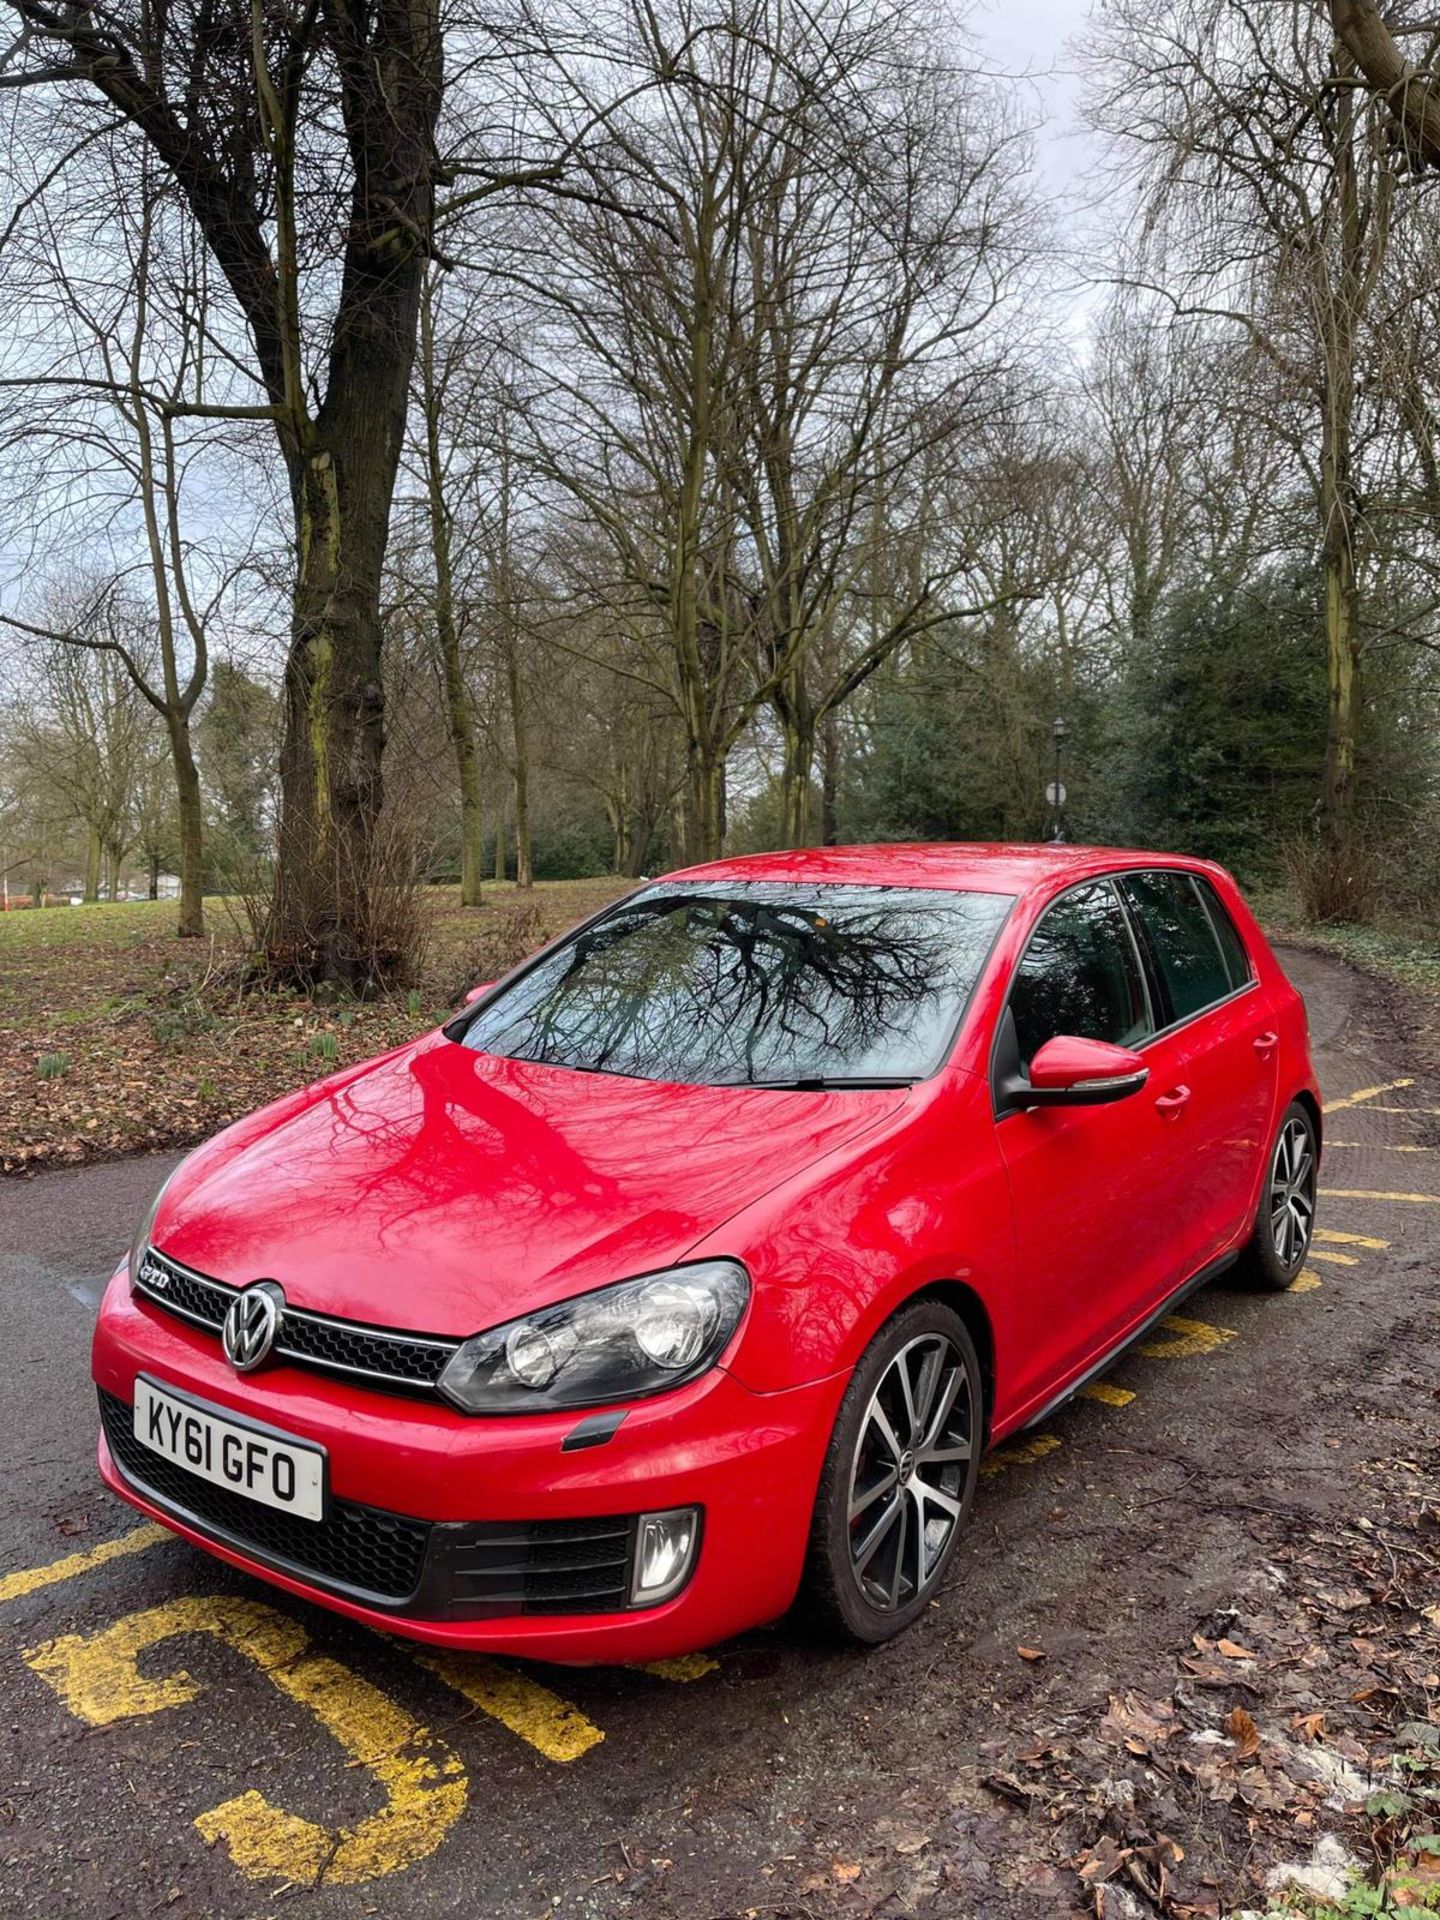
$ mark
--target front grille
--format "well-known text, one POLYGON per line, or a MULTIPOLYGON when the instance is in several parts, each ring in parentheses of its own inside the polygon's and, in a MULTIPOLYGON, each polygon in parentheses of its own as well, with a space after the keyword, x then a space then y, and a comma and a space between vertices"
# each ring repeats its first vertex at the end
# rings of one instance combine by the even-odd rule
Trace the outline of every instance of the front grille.
POLYGON ((430 1522, 332 1498, 327 1519, 315 1523, 273 1510, 200 1478, 145 1446, 134 1436, 132 1407, 102 1389, 98 1401, 108 1446, 124 1477, 158 1505, 264 1564, 352 1598, 420 1619, 481 1619, 520 1615, 583 1615, 627 1611, 637 1516, 522 1522, 430 1522))
MULTIPOLYGON (((276 1356, 304 1366, 363 1380, 368 1385, 432 1398, 438 1395, 438 1378, 460 1342, 438 1336, 379 1329, 285 1305, 273 1352, 276 1356)), ((137 1276, 137 1288, 153 1305, 217 1334, 238 1289, 189 1269, 152 1248, 148 1249, 137 1276)))
POLYGON ((409 1599, 420 1587, 432 1525, 427 1522, 332 1498, 327 1519, 316 1522, 271 1509, 205 1480, 149 1449, 134 1436, 132 1407, 103 1390, 99 1394, 102 1421, 109 1449, 126 1477, 161 1504, 195 1520, 201 1528, 265 1559, 356 1595, 392 1605, 409 1599))

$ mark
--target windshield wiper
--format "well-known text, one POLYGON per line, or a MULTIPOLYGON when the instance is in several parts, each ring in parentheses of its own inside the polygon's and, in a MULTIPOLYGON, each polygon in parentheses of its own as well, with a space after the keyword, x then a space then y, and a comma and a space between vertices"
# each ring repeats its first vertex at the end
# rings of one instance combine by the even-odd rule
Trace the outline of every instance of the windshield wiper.
POLYGON ((805 1076, 794 1078, 761 1079, 717 1083, 728 1086, 768 1089, 819 1091, 909 1088, 916 1084, 919 1076, 805 1076))

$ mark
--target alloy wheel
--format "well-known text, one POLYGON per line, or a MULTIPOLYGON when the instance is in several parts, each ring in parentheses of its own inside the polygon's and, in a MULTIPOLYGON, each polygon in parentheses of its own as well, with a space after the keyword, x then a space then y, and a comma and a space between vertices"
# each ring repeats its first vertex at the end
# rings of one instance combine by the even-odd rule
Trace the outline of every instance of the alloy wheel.
POLYGON ((1297 1267, 1307 1251, 1313 1225, 1316 1190, 1316 1166, 1312 1136, 1304 1120, 1291 1117, 1282 1127, 1275 1149, 1270 1178, 1270 1214, 1272 1235, 1276 1256, 1287 1272, 1297 1267))
POLYGON ((888 1364, 873 1393, 860 1428, 850 1478, 848 1520, 852 1574, 866 1602, 883 1612, 908 1606, 938 1574, 961 1516, 974 1437, 972 1390, 966 1366, 956 1346, 941 1333, 926 1333, 906 1343, 888 1364))

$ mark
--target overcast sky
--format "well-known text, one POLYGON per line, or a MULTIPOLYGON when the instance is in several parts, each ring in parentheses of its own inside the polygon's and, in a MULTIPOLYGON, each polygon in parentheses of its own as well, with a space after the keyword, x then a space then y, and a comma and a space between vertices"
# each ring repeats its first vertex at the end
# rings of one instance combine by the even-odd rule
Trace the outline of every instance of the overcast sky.
POLYGON ((1075 143, 1083 138, 1076 129, 1078 86, 1070 44, 1081 32, 1091 11, 1091 0, 981 0, 969 23, 998 70, 1019 76, 1030 75, 1047 120, 1047 161, 1072 173, 1076 162, 1075 143))

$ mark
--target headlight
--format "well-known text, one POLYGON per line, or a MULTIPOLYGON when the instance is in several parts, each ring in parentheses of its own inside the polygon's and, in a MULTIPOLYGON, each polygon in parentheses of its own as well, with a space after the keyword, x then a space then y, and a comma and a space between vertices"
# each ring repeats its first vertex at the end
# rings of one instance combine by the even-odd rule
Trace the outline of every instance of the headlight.
POLYGON ((692 1379, 715 1363, 738 1323, 751 1290, 744 1268, 727 1259, 682 1266, 594 1291, 483 1332, 466 1341, 449 1361, 438 1383, 448 1398, 465 1412, 498 1414, 582 1408, 659 1392, 692 1379))
POLYGON ((140 1266, 148 1247, 156 1216, 166 1191, 180 1169, 178 1166, 162 1183, 137 1229, 131 1243, 128 1265, 131 1288, 135 1287, 140 1266))

